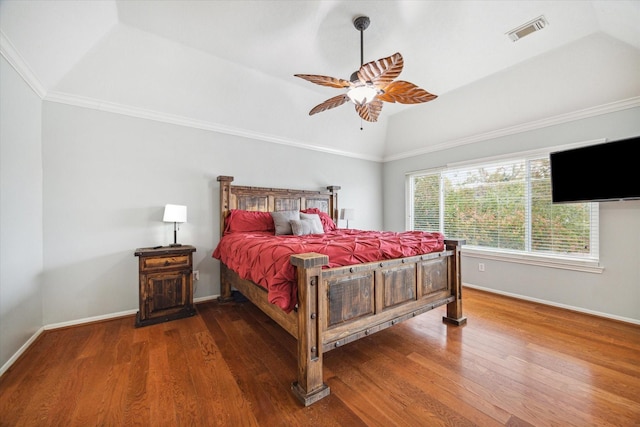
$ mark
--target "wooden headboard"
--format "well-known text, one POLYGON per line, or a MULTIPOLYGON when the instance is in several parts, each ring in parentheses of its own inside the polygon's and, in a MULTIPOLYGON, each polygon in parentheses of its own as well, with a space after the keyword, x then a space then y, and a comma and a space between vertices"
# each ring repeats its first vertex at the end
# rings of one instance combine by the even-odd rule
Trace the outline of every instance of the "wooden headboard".
POLYGON ((330 215, 337 225, 338 219, 338 196, 337 191, 342 187, 338 186, 328 186, 326 191, 318 191, 239 186, 231 185, 234 178, 230 176, 218 176, 216 180, 220 182, 220 235, 224 234, 225 220, 231 209, 237 209, 267 212, 289 210, 299 210, 315 208, 330 215))

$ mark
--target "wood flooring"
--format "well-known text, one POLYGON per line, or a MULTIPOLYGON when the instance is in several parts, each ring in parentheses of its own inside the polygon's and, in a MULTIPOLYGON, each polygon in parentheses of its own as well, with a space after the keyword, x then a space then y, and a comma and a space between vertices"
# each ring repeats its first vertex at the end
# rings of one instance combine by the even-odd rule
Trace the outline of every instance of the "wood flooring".
POLYGON ((324 355, 325 382, 332 388, 330 396, 306 408, 301 406, 289 389, 296 372, 296 341, 249 302, 197 304, 197 316, 134 329, 134 316, 44 332, 0 379, 0 426, 420 426, 640 426, 640 326, 614 321, 465 288, 463 302, 468 324, 458 327, 443 323, 444 306, 324 355))

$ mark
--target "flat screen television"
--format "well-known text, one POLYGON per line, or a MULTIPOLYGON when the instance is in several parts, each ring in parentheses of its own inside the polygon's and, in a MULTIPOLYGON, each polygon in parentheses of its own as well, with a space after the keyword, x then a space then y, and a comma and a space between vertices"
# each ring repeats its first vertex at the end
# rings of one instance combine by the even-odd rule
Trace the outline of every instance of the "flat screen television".
POLYGON ((552 203, 617 201, 621 200, 640 199, 640 142, 640 136, 630 138, 550 153, 550 165, 552 196, 552 203))

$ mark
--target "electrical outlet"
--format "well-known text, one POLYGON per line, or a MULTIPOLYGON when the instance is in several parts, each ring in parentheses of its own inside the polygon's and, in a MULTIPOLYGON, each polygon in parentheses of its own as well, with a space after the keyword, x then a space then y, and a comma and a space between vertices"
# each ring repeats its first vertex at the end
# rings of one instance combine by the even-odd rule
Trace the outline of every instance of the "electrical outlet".
POLYGON ((199 279, 199 270, 194 270, 193 273, 193 279, 196 281, 200 280, 199 279))
POLYGON ((484 272, 485 270, 485 264, 483 263, 478 263, 478 268, 480 272, 484 272))

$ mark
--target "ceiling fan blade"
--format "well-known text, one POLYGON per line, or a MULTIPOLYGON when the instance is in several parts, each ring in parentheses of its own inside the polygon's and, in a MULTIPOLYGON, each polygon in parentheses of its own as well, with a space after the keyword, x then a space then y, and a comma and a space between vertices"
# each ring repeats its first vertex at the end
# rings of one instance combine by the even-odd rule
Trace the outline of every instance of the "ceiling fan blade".
POLYGON ((360 68, 357 73, 358 78, 362 83, 366 83, 370 82, 376 86, 381 88, 392 82, 401 72, 404 64, 402 55, 399 53, 395 53, 394 55, 364 64, 360 68))
POLYGON ((312 109, 308 114, 311 115, 330 109, 337 107, 345 103, 349 99, 346 94, 342 94, 331 98, 318 105, 312 109))
POLYGON ((362 119, 371 122, 376 122, 381 111, 383 105, 381 101, 374 99, 374 101, 368 103, 358 104, 354 105, 356 110, 362 119))
POLYGON ((336 88, 346 88, 351 86, 351 82, 345 80, 332 77, 319 75, 299 74, 294 74, 294 76, 304 79, 308 81, 319 85, 331 87, 336 88))
POLYGON ((382 101, 395 103, 396 102, 404 104, 413 104, 427 102, 436 99, 437 95, 432 94, 410 82, 398 80, 400 81, 391 82, 383 89, 383 93, 377 95, 377 99, 382 101))

